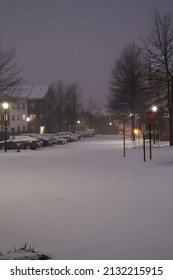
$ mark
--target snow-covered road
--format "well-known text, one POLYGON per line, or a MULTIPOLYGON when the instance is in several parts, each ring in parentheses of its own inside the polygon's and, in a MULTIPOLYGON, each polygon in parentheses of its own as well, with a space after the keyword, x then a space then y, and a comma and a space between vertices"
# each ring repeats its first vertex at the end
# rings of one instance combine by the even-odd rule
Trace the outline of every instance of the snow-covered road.
POLYGON ((4 252, 15 247, 21 247, 25 242, 43 252, 51 255, 53 259, 173 259, 173 220, 172 216, 173 210, 173 186, 172 182, 173 162, 173 147, 160 147, 153 149, 153 159, 150 161, 147 149, 147 161, 143 162, 143 155, 141 147, 132 148, 133 144, 127 139, 126 158, 123 157, 123 144, 120 137, 109 135, 95 135, 97 136, 62 146, 55 146, 33 151, 24 150, 18 153, 12 151, 0 152, 0 172, 1 176, 0 189, 0 251, 4 252))

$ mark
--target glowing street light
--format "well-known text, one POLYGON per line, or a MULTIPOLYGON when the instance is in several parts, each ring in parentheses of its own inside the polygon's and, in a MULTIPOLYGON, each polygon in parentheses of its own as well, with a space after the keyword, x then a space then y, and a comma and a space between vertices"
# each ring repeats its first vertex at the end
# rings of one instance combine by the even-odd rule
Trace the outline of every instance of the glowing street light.
POLYGON ((29 133, 29 127, 30 117, 27 117, 26 120, 28 124, 27 129, 29 133))
POLYGON ((155 112, 158 110, 158 107, 154 105, 152 108, 152 111, 155 112))
POLYGON ((7 109, 9 108, 9 104, 6 102, 5 101, 2 105, 4 110, 4 130, 5 136, 4 134, 5 146, 3 147, 5 147, 4 151, 7 152, 7 109))
MULTIPOLYGON (((154 117, 154 122, 153 135, 153 142, 155 145, 156 141, 156 137, 155 124, 155 119, 154 117)), ((152 110, 155 114, 157 112, 158 108, 158 107, 154 105, 153 107, 152 105, 152 110)))

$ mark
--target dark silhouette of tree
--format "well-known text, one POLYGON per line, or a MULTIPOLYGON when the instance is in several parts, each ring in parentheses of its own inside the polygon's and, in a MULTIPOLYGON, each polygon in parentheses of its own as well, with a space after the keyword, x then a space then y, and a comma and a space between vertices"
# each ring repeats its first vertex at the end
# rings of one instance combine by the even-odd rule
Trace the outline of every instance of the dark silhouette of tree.
POLYGON ((169 13, 161 15, 156 9, 153 16, 153 23, 151 28, 149 29, 148 36, 143 40, 146 52, 147 58, 149 62, 150 68, 150 84, 152 88, 154 95, 154 100, 156 104, 158 104, 162 113, 167 113, 169 117, 169 124, 170 144, 172 147, 173 143, 173 22, 172 15, 169 13))
POLYGON ((67 89, 65 93, 65 105, 64 110, 66 122, 66 129, 70 131, 72 130, 72 132, 75 128, 77 121, 77 116, 82 106, 81 103, 81 91, 78 84, 75 82, 68 85, 67 89))
POLYGON ((20 94, 18 93, 21 91, 17 90, 16 90, 23 82, 23 75, 20 70, 17 69, 16 60, 16 53, 15 49, 12 49, 5 51, 0 47, 0 98, 3 99, 10 99, 11 97, 15 97, 20 94))
POLYGON ((65 93, 67 89, 67 87, 63 81, 64 80, 59 80, 61 81, 56 82, 51 86, 56 99, 56 109, 54 113, 54 123, 58 125, 58 131, 62 131, 63 127, 64 113, 65 102, 64 99, 65 93))
POLYGON ((134 43, 131 43, 124 48, 121 53, 119 57, 115 62, 111 72, 111 81, 109 87, 109 93, 107 97, 108 103, 108 108, 113 111, 125 112, 131 116, 131 123, 132 139, 135 140, 134 127, 135 129, 136 116, 142 112, 144 103, 147 86, 146 75, 146 67, 143 56, 142 49, 134 43))
POLYGON ((95 97, 91 96, 90 95, 87 101, 86 108, 86 115, 88 126, 89 128, 93 128, 96 116, 98 115, 100 110, 98 104, 98 103, 95 97))
POLYGON ((69 131, 73 130, 76 125, 78 112, 80 111, 81 107, 81 91, 78 84, 74 82, 75 83, 65 84, 63 80, 59 80, 61 81, 56 82, 51 86, 53 90, 56 100, 56 109, 54 113, 54 119, 55 121, 58 125, 58 131, 66 130, 70 130, 69 131))

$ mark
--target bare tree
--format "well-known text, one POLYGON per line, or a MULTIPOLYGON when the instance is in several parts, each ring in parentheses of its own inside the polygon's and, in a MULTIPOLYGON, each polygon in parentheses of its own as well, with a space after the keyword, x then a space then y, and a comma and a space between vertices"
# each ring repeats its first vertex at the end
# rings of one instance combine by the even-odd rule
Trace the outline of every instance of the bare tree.
POLYGON ((150 65, 150 79, 152 82, 155 94, 155 102, 159 103, 161 107, 162 111, 167 111, 169 118, 169 122, 170 144, 172 147, 173 143, 173 22, 172 15, 169 13, 161 15, 156 9, 153 16, 153 24, 149 31, 147 38, 143 40, 148 58, 150 65))
POLYGON ((23 80, 23 76, 20 70, 17 69, 16 60, 15 62, 16 57, 16 53, 15 49, 11 49, 7 51, 4 51, 0 46, 0 98, 3 99, 8 99, 12 97, 17 97, 15 96, 19 93, 16 90, 17 87, 22 84, 23 80))
POLYGON ((78 84, 79 83, 73 82, 75 83, 71 83, 67 88, 67 90, 65 96, 65 107, 66 125, 67 129, 71 131, 72 129, 73 131, 76 125, 77 117, 77 116, 81 108, 81 93, 82 93, 78 84))
POLYGON ((55 123, 57 123, 58 127, 58 131, 62 131, 63 127, 64 111, 65 103, 64 99, 65 93, 67 89, 67 87, 63 81, 64 80, 59 80, 61 81, 56 82, 51 86, 53 90, 54 95, 56 99, 56 109, 54 113, 55 117, 55 123))
POLYGON ((93 124, 96 116, 100 110, 98 104, 98 103, 95 97, 91 96, 90 95, 87 101, 86 108, 86 113, 88 121, 88 124, 90 128, 93 128, 93 124))
POLYGON ((78 84, 76 83, 65 84, 63 80, 59 80, 61 81, 56 82, 51 86, 53 90, 54 94, 56 98, 56 109, 54 113, 55 117, 56 115, 56 120, 55 120, 58 124, 58 130, 62 132, 62 129, 69 130, 73 130, 75 126, 76 122, 77 115, 81 107, 81 91, 78 84))
POLYGON ((136 43, 131 43, 125 47, 119 57, 115 62, 111 72, 112 78, 109 87, 109 93, 107 97, 108 101, 108 108, 114 111, 127 111, 131 116, 131 124, 132 138, 134 141, 135 137, 134 131, 136 115, 140 113, 141 114, 145 93, 147 87, 145 65, 143 57, 142 49, 135 44, 136 43))

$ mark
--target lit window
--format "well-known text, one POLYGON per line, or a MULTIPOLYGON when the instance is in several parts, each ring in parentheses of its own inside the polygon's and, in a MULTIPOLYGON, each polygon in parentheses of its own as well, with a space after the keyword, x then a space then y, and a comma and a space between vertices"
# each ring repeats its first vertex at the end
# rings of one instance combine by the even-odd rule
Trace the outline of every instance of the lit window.
POLYGON ((32 114, 31 113, 30 118, 31 121, 36 120, 36 114, 32 114))

